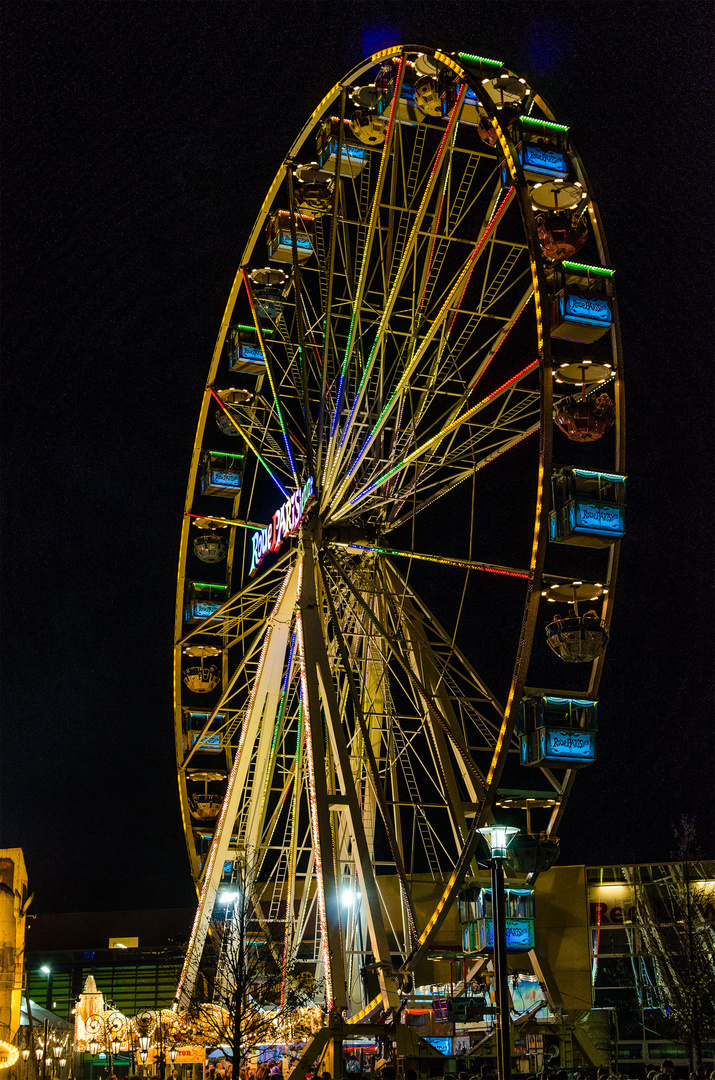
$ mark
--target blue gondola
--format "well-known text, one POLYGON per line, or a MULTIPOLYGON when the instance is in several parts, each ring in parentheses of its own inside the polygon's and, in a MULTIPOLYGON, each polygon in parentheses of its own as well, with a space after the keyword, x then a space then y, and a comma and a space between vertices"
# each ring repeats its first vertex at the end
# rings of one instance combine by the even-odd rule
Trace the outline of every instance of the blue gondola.
POLYGON ((201 463, 201 493, 207 495, 214 495, 233 498, 240 493, 242 483, 244 455, 208 450, 202 452, 201 463))
POLYGON ((600 548, 610 546, 625 534, 625 512, 626 476, 622 475, 571 467, 557 467, 552 474, 552 509, 549 516, 549 538, 554 542, 579 546, 600 548))
POLYGON ((517 726, 520 748, 520 758, 523 765, 548 765, 552 767, 577 768, 592 764, 596 757, 597 703, 589 700, 554 696, 528 696, 521 701, 517 726))
MULTIPOLYGON (((492 952, 494 945, 494 930, 491 887, 469 886, 461 891, 458 897, 458 911, 462 932, 462 947, 465 954, 492 952)), ((534 889, 507 886, 505 890, 506 928, 507 951, 523 951, 533 948, 535 942, 534 919, 534 889)))

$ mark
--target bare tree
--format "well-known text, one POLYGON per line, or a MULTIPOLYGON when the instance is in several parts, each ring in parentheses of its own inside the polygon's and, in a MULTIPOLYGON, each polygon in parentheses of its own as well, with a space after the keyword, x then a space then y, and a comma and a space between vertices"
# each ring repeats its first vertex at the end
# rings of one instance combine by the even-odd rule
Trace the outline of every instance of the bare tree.
POLYGON ((308 1037, 319 1023, 320 1011, 314 1003, 316 989, 312 973, 300 967, 286 951, 284 940, 266 920, 257 901, 256 859, 247 854, 236 862, 230 888, 224 892, 225 919, 213 921, 196 976, 188 1016, 189 1024, 205 1043, 226 1047, 233 1064, 236 1080, 239 1067, 261 1042, 298 1041, 308 1037))
POLYGON ((712 882, 703 883, 703 874, 698 862, 699 855, 694 822, 685 816, 675 831, 677 845, 675 855, 677 862, 669 879, 660 888, 659 903, 645 903, 639 907, 639 916, 644 934, 655 960, 663 1010, 672 1023, 675 1036, 686 1048, 693 1070, 702 1064, 703 1043, 715 1037, 715 926, 706 919, 706 911, 713 901, 712 882))

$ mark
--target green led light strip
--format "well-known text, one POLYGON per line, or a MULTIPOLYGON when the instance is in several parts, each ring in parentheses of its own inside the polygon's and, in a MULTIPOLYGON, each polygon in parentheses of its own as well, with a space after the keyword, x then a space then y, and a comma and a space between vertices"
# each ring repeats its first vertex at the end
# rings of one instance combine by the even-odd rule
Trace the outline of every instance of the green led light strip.
MULTIPOLYGON (((236 329, 240 330, 249 331, 256 333, 256 329, 254 325, 236 324, 236 329)), ((267 329, 264 328, 261 332, 265 335, 271 335, 275 332, 271 329, 267 329)))
POLYGON ((459 52, 457 55, 459 59, 469 63, 481 63, 498 67, 502 67, 504 66, 503 62, 476 55, 459 52))
POLYGON ((201 587, 221 589, 226 589, 229 587, 227 585, 211 583, 197 582, 190 582, 195 587, 201 587))
POLYGON ((243 460, 245 457, 245 455, 232 453, 222 452, 212 450, 208 450, 207 453, 213 457, 221 457, 233 459, 238 459, 243 460))
POLYGON ((561 265, 567 269, 577 271, 591 273, 595 275, 611 277, 615 274, 615 270, 602 267, 587 265, 564 260, 561 265))
POLYGON ((569 128, 568 126, 545 120, 541 120, 530 116, 521 116, 521 123, 532 126, 538 126, 553 130, 568 132, 569 128))

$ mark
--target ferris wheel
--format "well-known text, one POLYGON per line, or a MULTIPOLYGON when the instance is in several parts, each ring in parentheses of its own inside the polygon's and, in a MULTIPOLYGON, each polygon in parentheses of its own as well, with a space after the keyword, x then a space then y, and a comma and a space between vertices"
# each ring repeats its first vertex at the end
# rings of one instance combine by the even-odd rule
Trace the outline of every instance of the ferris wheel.
POLYGON ((597 207, 570 133, 523 78, 485 57, 405 45, 367 57, 322 99, 279 167, 244 250, 213 353, 193 451, 182 532, 176 612, 175 722, 178 777, 187 843, 200 901, 178 997, 187 993, 191 958, 200 954, 218 892, 243 852, 258 860, 260 918, 285 942, 283 955, 313 964, 325 987, 326 1005, 358 1019, 397 1004, 399 986, 425 955, 474 862, 481 826, 503 813, 523 829, 517 865, 532 877, 556 856, 558 827, 578 768, 595 757, 595 701, 608 638, 625 504, 623 376, 613 278, 597 207))

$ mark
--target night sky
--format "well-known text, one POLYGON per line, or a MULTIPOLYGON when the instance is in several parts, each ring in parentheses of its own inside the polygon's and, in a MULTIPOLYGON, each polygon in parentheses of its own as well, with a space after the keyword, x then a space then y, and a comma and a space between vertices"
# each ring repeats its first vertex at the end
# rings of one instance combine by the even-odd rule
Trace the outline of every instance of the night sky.
POLYGON ((275 171, 310 112, 334 83, 373 49, 401 41, 496 56, 527 77, 571 130, 595 188, 617 277, 627 383, 629 505, 611 644, 599 695, 599 761, 579 776, 561 829, 562 863, 665 860, 673 853, 673 828, 683 814, 695 815, 704 852, 713 858, 713 294, 712 4, 677 2, 346 3, 236 2, 5 2, 2 11, 2 484, 2 844, 24 847, 37 912, 192 905, 194 897, 182 833, 174 763, 171 657, 176 567, 186 481, 201 395, 222 313, 245 240, 275 171))

